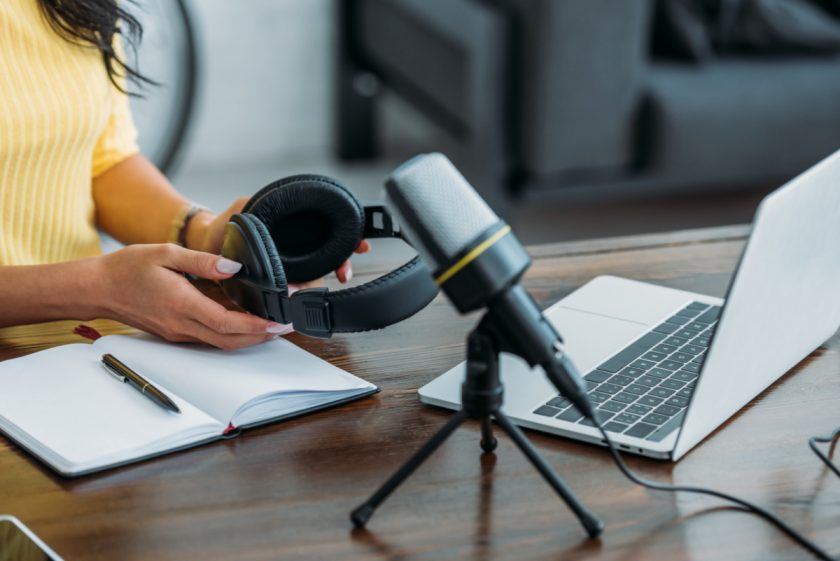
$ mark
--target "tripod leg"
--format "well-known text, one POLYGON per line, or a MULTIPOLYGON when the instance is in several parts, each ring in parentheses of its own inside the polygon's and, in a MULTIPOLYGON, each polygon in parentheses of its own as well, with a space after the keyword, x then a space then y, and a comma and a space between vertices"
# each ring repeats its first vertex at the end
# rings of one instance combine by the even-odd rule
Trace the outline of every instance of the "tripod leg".
POLYGON ((373 514, 376 508, 435 451, 468 417, 464 410, 460 410, 428 441, 389 479, 363 504, 353 510, 350 517, 355 527, 363 527, 373 514))
POLYGON ((484 452, 487 453, 494 451, 497 445, 497 441, 493 434, 491 417, 483 417, 481 420, 481 429, 482 433, 481 442, 481 447, 484 452))
POLYGON ((521 430, 510 421, 505 414, 497 410, 494 415, 498 423, 551 486, 577 516, 590 537, 597 537, 603 529, 603 522, 593 513, 585 507, 533 446, 521 430))

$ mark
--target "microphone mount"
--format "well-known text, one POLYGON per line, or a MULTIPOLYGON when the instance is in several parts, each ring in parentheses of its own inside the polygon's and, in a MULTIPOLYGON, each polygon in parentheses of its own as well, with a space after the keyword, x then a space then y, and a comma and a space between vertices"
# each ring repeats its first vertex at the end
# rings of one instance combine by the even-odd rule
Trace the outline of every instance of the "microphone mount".
MULTIPOLYGON (((350 517, 355 527, 364 527, 381 503, 425 461, 456 429, 468 419, 479 420, 481 428, 481 448, 486 453, 493 453, 498 443, 493 434, 492 419, 500 426, 576 516, 590 538, 596 538, 603 531, 604 523, 578 499, 557 473, 534 447, 526 436, 502 411, 504 389, 499 376, 499 352, 511 352, 530 362, 535 359, 531 352, 524 352, 520 345, 510 341, 506 334, 510 328, 502 323, 498 316, 488 311, 467 337, 466 362, 466 374, 461 390, 462 408, 375 492, 368 500, 353 511, 350 517)), ((539 363, 560 392, 564 392, 561 382, 565 377, 557 375, 570 367, 571 363, 562 351, 561 341, 558 334, 549 345, 550 355, 539 363)))

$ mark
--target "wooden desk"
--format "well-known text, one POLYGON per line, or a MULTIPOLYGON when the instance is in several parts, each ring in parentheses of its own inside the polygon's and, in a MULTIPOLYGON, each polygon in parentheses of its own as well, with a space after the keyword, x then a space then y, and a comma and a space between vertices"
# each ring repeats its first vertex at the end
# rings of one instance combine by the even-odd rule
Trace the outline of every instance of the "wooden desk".
MULTIPOLYGON (((381 394, 346 406, 248 432, 237 439, 76 480, 59 479, 0 436, 0 512, 17 515, 69 560, 202 559, 342 559, 406 560, 423 559, 808 559, 808 555, 763 521, 702 497, 650 493, 625 481, 602 449, 529 431, 530 438, 578 494, 607 524, 599 541, 588 541, 573 517, 508 439, 502 437, 496 455, 480 456, 478 425, 468 422, 378 511, 366 531, 352 531, 347 515, 447 419, 450 413, 418 404, 415 389, 462 359, 463 337, 476 318, 459 318, 442 297, 417 317, 379 333, 345 336, 323 341, 292 336, 298 344, 381 386, 381 394)), ((840 484, 807 449, 806 438, 840 425, 840 361, 836 336, 677 464, 634 458, 628 462, 644 475, 667 482, 710 485, 770 507, 831 552, 840 555, 840 484)), ((534 262, 526 282, 542 305, 550 304, 598 274, 615 274, 714 295, 723 295, 744 241, 745 228, 738 227, 533 247, 534 262)), ((64 329, 0 339, 0 357, 6 358, 73 339, 64 329)))

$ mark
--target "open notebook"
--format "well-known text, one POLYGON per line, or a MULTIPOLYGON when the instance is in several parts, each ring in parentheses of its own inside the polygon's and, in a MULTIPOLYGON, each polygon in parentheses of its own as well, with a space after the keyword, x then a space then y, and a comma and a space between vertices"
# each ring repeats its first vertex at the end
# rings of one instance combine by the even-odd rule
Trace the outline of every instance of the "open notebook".
POLYGON ((200 346, 171 344, 146 335, 134 336, 111 335, 100 338, 92 344, 73 344, 53 348, 16 359, 0 362, 0 430, 62 475, 76 476, 219 439, 237 429, 267 423, 377 392, 376 387, 318 358, 282 338, 232 353, 200 346), (114 355, 168 395, 182 409, 180 414, 167 411, 107 373, 100 360, 106 352, 114 355))

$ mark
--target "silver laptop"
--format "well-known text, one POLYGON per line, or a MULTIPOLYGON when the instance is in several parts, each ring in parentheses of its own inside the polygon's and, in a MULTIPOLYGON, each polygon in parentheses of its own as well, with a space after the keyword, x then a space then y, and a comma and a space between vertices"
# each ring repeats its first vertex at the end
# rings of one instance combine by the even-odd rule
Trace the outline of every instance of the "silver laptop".
MULTIPOLYGON (((597 277, 548 309, 546 315, 564 337, 566 350, 581 370, 607 430, 621 449, 655 458, 678 460, 738 410, 834 334, 840 325, 840 152, 836 153, 763 199, 725 301, 718 298, 610 276, 597 277)), ((539 369, 532 370, 517 357, 503 355, 500 365, 505 391, 504 412, 521 426, 602 445, 600 434, 556 391, 539 369)), ((448 408, 459 408, 464 368, 462 363, 418 390, 422 402, 448 408)))

